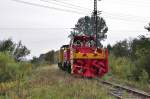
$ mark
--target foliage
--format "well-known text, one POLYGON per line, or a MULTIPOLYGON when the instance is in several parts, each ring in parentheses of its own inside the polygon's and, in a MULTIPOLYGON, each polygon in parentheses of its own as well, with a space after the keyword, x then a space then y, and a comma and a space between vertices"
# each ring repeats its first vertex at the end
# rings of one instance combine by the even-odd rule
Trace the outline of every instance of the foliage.
POLYGON ((134 39, 132 45, 132 60, 135 60, 135 63, 138 68, 137 72, 138 70, 137 74, 141 74, 143 70, 147 72, 150 78, 150 64, 149 66, 150 62, 150 48, 149 44, 150 46, 150 42, 149 38, 147 38, 144 36, 140 36, 140 39, 134 39))
POLYGON ((17 45, 13 54, 16 60, 19 61, 25 56, 29 55, 30 53, 30 52, 27 48, 26 46, 22 45, 21 40, 17 45))
POLYGON ((8 95, 12 98, 10 99, 23 99, 23 98, 19 96, 23 94, 22 92, 22 88, 26 86, 24 85, 26 81, 25 82, 25 78, 27 81, 28 76, 31 74, 32 70, 32 64, 27 62, 19 62, 15 61, 14 57, 7 52, 0 52, 0 94, 6 95, 6 97, 3 99, 6 99, 7 95, 8 95))
POLYGON ((37 67, 37 65, 46 64, 57 64, 58 63, 58 59, 59 55, 58 57, 59 51, 56 51, 52 50, 44 54, 42 54, 38 57, 33 57, 31 61, 31 63, 35 64, 37 67))
POLYGON ((25 76, 24 75, 29 73, 30 72, 32 68, 32 64, 26 63, 20 62, 22 63, 17 63, 11 55, 8 54, 10 53, 4 53, 0 52, 0 82, 5 82, 11 80, 15 80, 21 77, 21 76, 25 76))
POLYGON ((34 56, 31 61, 31 63, 35 64, 36 63, 38 62, 38 57, 34 56))
MULTIPOLYGON (((75 30, 77 31, 72 31, 70 35, 68 36, 71 37, 74 35, 90 35, 88 36, 94 35, 95 37, 95 26, 96 26, 94 21, 94 17, 93 16, 89 17, 91 16, 84 16, 86 17, 82 17, 80 18, 75 26, 75 30)), ((106 34, 108 30, 108 28, 104 19, 103 18, 98 16, 97 19, 97 21, 98 25, 97 23, 98 35, 98 40, 99 42, 98 41, 99 44, 97 45, 101 46, 101 45, 100 41, 106 38, 106 34)))
POLYGON ((131 55, 132 59, 134 58, 137 59, 139 57, 147 55, 150 55, 149 51, 150 49, 150 45, 149 47, 150 43, 150 38, 148 38, 144 36, 140 36, 139 39, 134 39, 131 44, 131 50, 132 54, 131 52, 132 57, 131 55))
POLYGON ((107 92, 102 85, 101 86, 97 80, 90 80, 82 78, 75 77, 62 71, 58 69, 57 70, 55 66, 48 66, 46 67, 42 67, 35 72, 31 79, 32 79, 31 83, 30 84, 31 88, 30 86, 31 94, 31 99, 68 99, 113 99, 113 97, 110 97, 107 93, 107 92))
POLYGON ((123 40, 125 41, 117 42, 113 47, 109 46, 111 55, 110 56, 110 64, 112 71, 114 75, 118 75, 126 79, 130 79, 141 82, 148 83, 150 79, 150 46, 150 38, 143 36, 139 36, 139 38, 136 38, 131 41, 123 40))
POLYGON ((39 58, 34 56, 30 61, 30 62, 36 66, 36 67, 40 65, 40 63, 39 58))
POLYGON ((0 51, 4 52, 5 51, 12 53, 13 53, 14 50, 16 45, 14 43, 12 40, 13 39, 9 39, 1 41, 0 42, 0 51))
POLYGON ((117 42, 112 48, 112 52, 115 56, 120 57, 124 57, 129 56, 130 52, 129 54, 130 51, 128 50, 130 49, 128 44, 127 41, 128 40, 122 40, 124 41, 117 42))
POLYGON ((54 50, 50 51, 44 55, 47 55, 45 56, 45 60, 50 62, 50 64, 53 64, 54 60, 54 52, 55 54, 54 50))
POLYGON ((32 64, 29 64, 31 63, 21 61, 24 57, 30 53, 30 51, 25 47, 27 46, 22 45, 21 41, 17 44, 12 41, 12 39, 8 39, 6 40, 0 41, 0 94, 3 95, 7 95, 5 96, 0 98, 8 99, 8 92, 10 97, 11 95, 11 99, 22 99, 24 98, 20 97, 21 90, 20 90, 23 85, 24 81, 22 80, 25 79, 31 72, 32 68, 32 64), (12 95, 10 94, 15 93, 12 95))
MULTIPOLYGON (((13 88, 13 90, 10 89, 4 98, 5 99, 114 99, 114 97, 109 96, 106 89, 96 80, 90 80, 82 78, 75 77, 60 70, 56 68, 56 65, 51 65, 53 66, 48 66, 40 67, 36 68, 32 73, 32 75, 30 75, 29 80, 27 79, 25 79, 27 83, 23 84, 25 83, 22 81, 17 83, 17 84, 20 83, 20 85, 19 90, 17 87, 13 88)), ((17 82, 13 83, 12 82, 13 86, 15 83, 17 82)), ((3 85, 10 84, 8 83, 7 83, 3 85)))
POLYGON ((136 77, 136 80, 142 80, 140 78, 143 74, 142 73, 144 72, 142 71, 147 72, 146 76, 150 77, 150 65, 149 67, 150 61, 150 56, 146 57, 145 56, 143 57, 138 58, 135 62, 136 68, 134 72, 133 70, 134 77, 136 77))
MULTIPOLYGON (((12 88, 16 87, 17 83, 17 81, 12 81, 14 82, 1 82, 0 85, 0 94, 4 93, 5 92, 12 89, 12 88)), ((0 99, 1 99, 1 98, 0 97, 0 99)))
POLYGON ((140 81, 144 84, 149 82, 149 77, 148 73, 144 70, 143 69, 139 78, 140 81))
POLYGON ((9 52, 9 54, 11 54, 15 59, 15 60, 19 61, 23 59, 23 58, 29 54, 30 54, 30 51, 25 47, 27 46, 22 45, 21 41, 20 40, 18 44, 17 44, 12 41, 12 39, 8 39, 6 40, 0 41, 0 52, 9 52))
POLYGON ((135 68, 135 65, 134 64, 129 58, 125 57, 117 57, 112 54, 110 54, 109 57, 109 66, 112 68, 110 69, 113 75, 116 75, 120 77, 121 78, 128 79, 132 77, 132 73, 135 68))
POLYGON ((19 64, 16 63, 12 56, 11 56, 7 53, 1 53, 0 51, 0 82, 4 82, 11 79, 16 78, 17 74, 18 76, 19 70, 19 64))

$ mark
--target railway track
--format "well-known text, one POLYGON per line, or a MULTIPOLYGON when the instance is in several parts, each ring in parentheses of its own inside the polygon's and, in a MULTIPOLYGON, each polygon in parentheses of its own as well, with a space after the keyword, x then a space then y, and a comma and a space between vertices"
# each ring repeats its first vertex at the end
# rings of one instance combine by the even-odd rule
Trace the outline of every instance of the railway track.
POLYGON ((150 94, 147 93, 136 89, 131 88, 126 86, 121 86, 123 85, 116 84, 106 81, 100 81, 108 90, 110 95, 112 95, 118 99, 150 99, 150 94))

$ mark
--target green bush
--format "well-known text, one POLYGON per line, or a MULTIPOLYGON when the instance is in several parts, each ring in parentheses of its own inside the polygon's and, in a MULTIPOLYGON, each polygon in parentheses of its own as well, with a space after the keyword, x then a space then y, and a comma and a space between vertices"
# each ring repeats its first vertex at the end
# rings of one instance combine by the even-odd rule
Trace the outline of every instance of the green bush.
POLYGON ((128 58, 126 57, 116 57, 112 54, 110 54, 109 57, 109 62, 110 70, 112 73, 113 74, 119 76, 117 77, 126 78, 130 78, 132 74, 132 71, 135 67, 133 63, 134 62, 130 62, 132 61, 128 58))
POLYGON ((20 67, 19 69, 21 72, 19 73, 23 76, 28 75, 32 72, 33 65, 31 63, 25 62, 21 62, 19 63, 20 67))
POLYGON ((28 63, 22 63, 16 62, 12 56, 5 52, 5 53, 0 52, 0 82, 5 82, 7 81, 19 79, 17 78, 20 77, 25 74, 30 72, 31 68, 32 70, 32 65, 28 63))
POLYGON ((126 57, 116 57, 112 54, 110 54, 109 57, 109 64, 111 73, 115 76, 122 79, 137 81, 140 83, 146 84, 144 83, 149 83, 149 72, 150 70, 149 71, 150 66, 149 68, 150 61, 148 61, 150 58, 149 58, 145 56, 139 58, 135 61, 131 61, 131 59, 126 57))
POLYGON ((141 83, 143 83, 144 84, 149 82, 149 77, 148 73, 144 70, 142 70, 142 72, 139 78, 140 78, 141 83))
POLYGON ((1 53, 0 51, 0 82, 4 82, 8 80, 10 80, 16 76, 18 74, 19 66, 12 57, 13 56, 11 56, 7 53, 1 53))
POLYGON ((150 64, 149 66, 150 62, 150 56, 140 56, 142 57, 138 57, 140 58, 136 60, 135 63, 136 67, 133 72, 133 76, 135 77, 135 80, 140 80, 141 82, 141 78, 142 76, 142 79, 144 74, 147 79, 147 81, 150 76, 150 64))

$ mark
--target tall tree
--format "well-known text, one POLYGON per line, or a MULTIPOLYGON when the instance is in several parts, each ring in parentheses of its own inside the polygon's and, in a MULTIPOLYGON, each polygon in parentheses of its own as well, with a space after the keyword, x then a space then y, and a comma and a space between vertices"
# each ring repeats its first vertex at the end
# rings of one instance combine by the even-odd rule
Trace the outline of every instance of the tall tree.
MULTIPOLYGON (((93 16, 89 17, 91 16, 84 16, 86 17, 81 17, 78 21, 76 25, 75 26, 75 30, 77 31, 72 31, 70 35, 68 36, 71 37, 74 35, 85 35, 94 36, 96 34, 95 31, 95 24, 94 17, 93 16)), ((108 30, 108 28, 105 21, 102 17, 98 16, 97 18, 97 22, 98 36, 98 40, 100 44, 100 41, 106 38, 106 34, 108 30)))
POLYGON ((12 39, 8 39, 6 40, 0 41, 0 52, 9 52, 9 54, 10 54, 18 61, 19 61, 23 58, 29 54, 30 54, 30 50, 28 50, 26 46, 22 45, 21 41, 17 44, 12 41, 12 39))
POLYGON ((15 42, 11 41, 13 40, 9 38, 9 39, 1 41, 0 42, 0 51, 2 52, 6 51, 10 53, 14 53, 13 52, 15 48, 16 44, 13 43, 15 42))
POLYGON ((129 46, 127 40, 123 40, 123 41, 118 42, 112 47, 112 51, 115 56, 120 57, 124 57, 125 55, 125 57, 129 56, 130 52, 129 54, 129 46))
POLYGON ((28 55, 30 54, 30 50, 28 50, 26 46, 22 45, 21 41, 20 40, 16 47, 13 54, 16 60, 18 61, 23 60, 21 59, 28 55))

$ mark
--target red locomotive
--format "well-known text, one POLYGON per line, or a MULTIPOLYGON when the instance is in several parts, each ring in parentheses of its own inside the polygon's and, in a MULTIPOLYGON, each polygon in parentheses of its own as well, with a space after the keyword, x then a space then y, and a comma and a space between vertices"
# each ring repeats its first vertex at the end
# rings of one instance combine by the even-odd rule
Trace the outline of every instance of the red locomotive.
POLYGON ((97 39, 93 36, 73 36, 71 40, 69 45, 64 45, 60 48, 59 61, 58 66, 62 69, 69 72, 69 73, 82 76, 85 77, 95 78, 96 77, 101 77, 108 72, 108 49, 97 48, 96 45, 95 39, 97 39))

